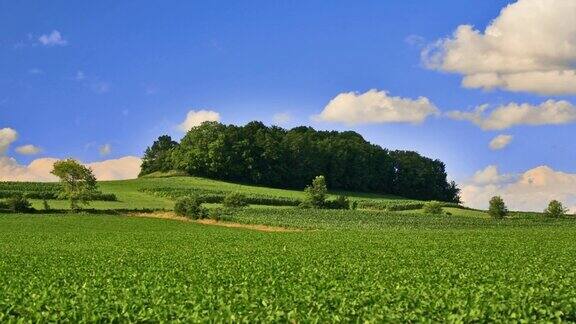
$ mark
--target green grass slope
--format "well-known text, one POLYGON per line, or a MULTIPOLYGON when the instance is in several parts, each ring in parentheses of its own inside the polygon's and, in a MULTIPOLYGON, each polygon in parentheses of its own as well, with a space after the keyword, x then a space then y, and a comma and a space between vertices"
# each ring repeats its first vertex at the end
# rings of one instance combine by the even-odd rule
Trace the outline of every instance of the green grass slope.
MULTIPOLYGON (((304 198, 303 190, 291 190, 271 188, 240 184, 195 177, 174 176, 176 177, 145 177, 131 180, 99 182, 99 189, 106 194, 111 193, 116 195, 119 201, 95 201, 90 204, 90 208, 103 210, 124 209, 172 209, 175 200, 178 196, 195 193, 223 195, 230 192, 240 192, 251 198, 264 198, 268 200, 283 200, 297 204, 299 200, 304 198)), ((406 204, 419 204, 423 202, 394 196, 352 192, 338 192, 330 193, 330 198, 334 198, 338 195, 347 195, 350 199, 370 204, 371 208, 384 209, 387 204, 401 205, 406 204)), ((60 200, 49 200, 50 207, 57 209, 68 209, 68 202, 60 200)), ((42 209, 44 201, 32 198, 33 206, 38 209, 42 209)))

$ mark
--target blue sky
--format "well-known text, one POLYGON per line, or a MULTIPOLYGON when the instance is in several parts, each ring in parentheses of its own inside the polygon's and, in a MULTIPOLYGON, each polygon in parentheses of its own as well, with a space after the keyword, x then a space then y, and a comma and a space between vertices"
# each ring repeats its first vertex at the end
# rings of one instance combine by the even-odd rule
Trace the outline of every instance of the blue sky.
MULTIPOLYGON (((424 50, 439 40, 451 37, 460 25, 470 24, 481 34, 511 1, 484 0, 464 1, 419 1, 43 1, 2 1, 0 5, 0 127, 16 130, 19 136, 4 153, 24 166, 41 157, 74 157, 86 162, 140 155, 157 136, 167 133, 179 138, 184 134, 178 128, 189 111, 202 109, 218 112, 222 122, 240 124, 254 119, 274 124, 274 115, 282 113, 290 117, 282 126, 289 127, 303 124, 325 129, 354 129, 373 142, 392 149, 411 149, 446 162, 450 176, 462 184, 489 165, 497 166, 500 174, 521 174, 543 164, 557 172, 576 173, 576 147, 572 140, 576 126, 571 121, 536 126, 519 123, 501 130, 484 130, 470 122, 447 117, 448 110, 469 111, 484 103, 495 107, 512 103, 538 105, 548 100, 576 102, 576 93, 569 91, 509 90, 504 85, 486 89, 463 86, 461 82, 471 67, 455 68, 444 61, 441 67, 431 68, 421 57, 424 50), (388 96, 415 99, 425 96, 439 111, 417 124, 402 122, 357 123, 329 122, 313 120, 338 94, 352 92, 364 93, 370 90, 387 91, 388 96), (489 141, 500 134, 513 135, 512 143, 500 150, 489 149, 489 141), (15 150, 26 143, 42 148, 38 155, 20 154, 15 150), (101 152, 107 143, 109 150, 101 152)), ((576 66, 576 54, 568 59, 568 66, 576 66)), ((520 0, 528 5, 544 0, 520 0)), ((510 15, 523 13, 518 5, 510 15)), ((550 0, 553 5, 565 0, 550 0)))

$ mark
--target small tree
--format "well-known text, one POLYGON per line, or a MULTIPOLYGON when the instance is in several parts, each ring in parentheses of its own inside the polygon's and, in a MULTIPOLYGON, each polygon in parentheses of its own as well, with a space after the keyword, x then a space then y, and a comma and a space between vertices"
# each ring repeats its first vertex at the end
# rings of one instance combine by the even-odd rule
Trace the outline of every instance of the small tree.
POLYGON ((196 196, 187 196, 189 197, 184 197, 177 200, 174 207, 174 210, 177 215, 186 217, 194 219, 200 219, 205 218, 207 214, 207 210, 201 206, 201 200, 196 196))
POLYGON ((500 219, 504 218, 508 213, 507 207, 506 206, 502 198, 498 196, 493 196, 495 197, 492 197, 489 203, 489 213, 493 218, 500 219))
POLYGON ((341 195, 334 200, 326 200, 324 203, 324 208, 331 209, 350 209, 350 201, 347 196, 341 195))
POLYGON ((302 205, 304 207, 316 208, 320 208, 324 207, 325 201, 326 201, 327 191, 326 181, 324 175, 319 175, 313 180, 311 185, 306 187, 304 191, 306 196, 302 205))
POLYGON ((81 164, 77 161, 73 159, 68 159, 55 162, 51 173, 60 178, 61 188, 60 196, 69 199, 71 210, 79 210, 79 202, 86 205, 92 200, 94 194, 98 193, 96 179, 91 169, 81 164))
POLYGON ((549 217, 555 218, 559 218, 566 215, 567 214, 569 210, 568 209, 564 207, 562 203, 556 200, 552 200, 544 211, 545 215, 549 217))
POLYGON ((28 200, 23 194, 19 193, 18 193, 13 196, 7 199, 6 203, 8 207, 12 212, 21 213, 32 211, 33 209, 30 202, 28 200))
POLYGON ((429 201, 425 203, 424 202, 423 209, 426 214, 431 214, 438 215, 442 213, 442 205, 440 202, 436 201, 429 201))

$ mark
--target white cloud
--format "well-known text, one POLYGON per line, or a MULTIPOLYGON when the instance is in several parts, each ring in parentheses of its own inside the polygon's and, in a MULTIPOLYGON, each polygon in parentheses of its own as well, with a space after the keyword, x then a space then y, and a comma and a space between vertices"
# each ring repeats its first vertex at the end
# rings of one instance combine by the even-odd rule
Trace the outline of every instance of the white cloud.
POLYGON ((34 155, 39 153, 43 150, 39 147, 31 144, 26 145, 20 146, 16 148, 16 152, 17 152, 24 155, 34 155))
POLYGON ((474 184, 484 185, 488 185, 505 182, 511 179, 510 175, 503 175, 498 172, 498 167, 494 165, 490 165, 484 169, 476 172, 473 177, 472 180, 474 184))
POLYGON ((21 165, 13 158, 4 156, 0 156, 0 181, 37 181, 41 182, 52 181, 57 181, 56 177, 50 174, 53 164, 58 159, 47 158, 37 159, 33 161, 28 165, 21 165))
POLYGON ((128 156, 117 159, 113 159, 85 164, 92 169, 95 175, 98 180, 113 180, 132 179, 137 177, 140 171, 140 167, 142 162, 140 158, 133 156, 128 156))
POLYGON ((38 40, 42 45, 47 46, 63 46, 67 45, 67 41, 63 38, 59 31, 55 30, 53 30, 50 34, 46 34, 42 35, 38 38, 38 40))
POLYGON ((491 166, 477 172, 471 181, 462 188, 461 197, 466 206, 476 208, 487 209, 490 198, 496 195, 502 196, 510 210, 535 211, 543 211, 549 202, 554 199, 561 201, 567 206, 572 208, 572 212, 576 212, 576 174, 566 173, 554 170, 547 166, 540 166, 527 171, 519 175, 500 174, 495 166, 491 166))
POLYGON ((576 23, 576 0, 520 0, 503 8, 498 17, 491 22, 483 32, 469 25, 460 25, 450 38, 442 39, 427 47, 422 53, 423 62, 430 68, 464 75, 462 85, 468 88, 481 88, 485 89, 500 88, 511 91, 521 91, 547 95, 576 94, 576 23))
POLYGON ((495 150, 499 150, 504 148, 508 146, 511 142, 514 136, 510 135, 497 135, 489 144, 490 149, 495 150))
MULTIPOLYGON (((43 158, 37 159, 26 165, 21 165, 14 159, 10 157, 0 156, 0 181, 57 181, 58 179, 50 173, 54 163, 59 159, 51 158, 43 158)), ((133 156, 127 156, 122 158, 84 164, 92 169, 95 175, 98 180, 119 180, 136 178, 140 170, 141 159, 133 156)))
POLYGON ((540 125, 554 125, 570 123, 576 121, 576 106, 566 101, 562 101, 548 100, 537 106, 529 104, 522 104, 512 103, 500 106, 488 113, 489 108, 488 104, 477 107, 472 112, 454 111, 447 113, 448 117, 457 120, 468 120, 485 130, 500 130, 519 125, 529 125, 533 126, 540 125))
POLYGON ((429 116, 439 114, 439 110, 428 98, 422 97, 415 99, 396 97, 392 97, 385 91, 380 91, 373 89, 363 93, 358 93, 354 92, 342 93, 333 98, 318 116, 312 118, 319 121, 334 122, 340 122, 348 125, 378 123, 385 123, 402 122, 418 124, 422 122, 429 116))
POLYGON ((206 121, 220 121, 220 114, 217 112, 209 110, 200 110, 196 111, 191 109, 187 114, 186 119, 180 124, 178 128, 182 131, 186 132, 192 128, 200 125, 206 121))
POLYGON ((11 144, 18 138, 18 134, 14 129, 10 128, 3 128, 1 129, 0 130, 0 156, 4 155, 11 144))
POLYGON ((277 113, 273 115, 273 119, 274 123, 281 125, 287 124, 293 120, 293 118, 291 114, 286 112, 280 112, 282 113, 277 113))
POLYGON ((105 156, 109 155, 112 151, 112 145, 107 143, 99 147, 99 151, 100 155, 105 156))

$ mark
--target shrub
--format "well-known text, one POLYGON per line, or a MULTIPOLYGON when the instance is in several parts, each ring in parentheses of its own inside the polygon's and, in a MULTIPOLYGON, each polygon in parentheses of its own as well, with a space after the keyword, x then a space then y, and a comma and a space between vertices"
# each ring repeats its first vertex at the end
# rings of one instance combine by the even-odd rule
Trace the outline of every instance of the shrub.
POLYGON ((302 202, 301 206, 305 208, 309 206, 312 208, 320 208, 324 207, 327 193, 326 181, 324 176, 320 175, 313 180, 311 185, 306 187, 304 191, 306 196, 304 201, 302 202))
MULTIPOLYGON (((388 211, 394 211, 417 210, 423 208, 424 203, 419 201, 405 200, 384 201, 364 200, 359 200, 357 203, 357 207, 363 209, 379 210, 388 211)), ((444 202, 443 205, 447 205, 444 202)))
POLYGON ((507 207, 506 206, 502 198, 498 196, 493 196, 495 197, 492 197, 489 203, 489 213, 493 218, 500 219, 504 218, 508 213, 507 207))
POLYGON ((350 202, 347 196, 339 195, 336 200, 325 201, 324 206, 325 208, 330 209, 350 209, 350 202))
POLYGON ((352 210, 356 210, 358 207, 358 201, 352 201, 350 205, 350 209, 352 210))
POLYGON ((304 209, 308 209, 315 208, 309 200, 305 200, 301 202, 298 206, 300 208, 304 209))
POLYGON ((544 211, 545 215, 549 217, 555 218, 559 218, 565 216, 568 211, 568 209, 564 207, 562 203, 556 200, 552 200, 544 211))
POLYGON ((246 201, 246 196, 243 194, 235 192, 231 193, 230 193, 225 196, 222 203, 224 207, 231 208, 240 208, 245 207, 249 204, 246 201))
POLYGON ((189 197, 184 197, 176 201, 174 208, 174 210, 177 215, 186 217, 194 219, 201 219, 205 217, 207 213, 205 208, 201 206, 201 203, 197 196, 187 196, 189 197))
POLYGON ((17 194, 7 199, 6 202, 8 209, 12 211, 13 212, 28 212, 32 210, 31 203, 21 194, 17 194))
POLYGON ((43 207, 45 211, 47 211, 51 210, 51 208, 47 200, 45 198, 43 201, 43 207))
POLYGON ((431 214, 438 215, 442 213, 442 205, 440 202, 436 201, 429 201, 423 204, 423 211, 427 214, 431 214))
POLYGON ((213 220, 218 221, 227 221, 231 220, 235 210, 230 208, 213 208, 209 210, 208 209, 207 217, 213 220))

